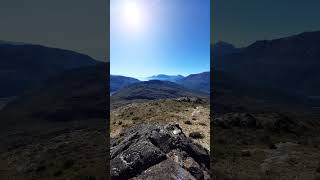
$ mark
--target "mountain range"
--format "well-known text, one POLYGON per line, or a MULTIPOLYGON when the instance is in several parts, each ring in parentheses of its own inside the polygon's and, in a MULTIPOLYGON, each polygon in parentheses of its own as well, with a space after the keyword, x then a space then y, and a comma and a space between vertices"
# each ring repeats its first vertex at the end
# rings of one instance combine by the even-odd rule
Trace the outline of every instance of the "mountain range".
MULTIPOLYGON (((259 89, 266 94, 272 90, 280 93, 299 98, 306 99, 319 96, 320 88, 319 81, 320 83, 320 61, 319 63, 320 55, 320 31, 313 32, 307 32, 279 39, 258 41, 246 47, 236 49, 229 45, 218 46, 219 48, 213 45, 212 51, 217 53, 211 55, 215 69, 222 71, 229 76, 235 78, 240 82, 244 82, 249 89, 259 89), (220 48, 221 52, 216 52, 220 48)), ((219 76, 214 79, 217 80, 219 76)))
MULTIPOLYGON (((257 41, 247 47, 237 48, 231 44, 224 42, 220 42, 211 46, 212 58, 215 71, 213 73, 205 72, 184 77, 180 75, 173 76, 161 74, 149 77, 151 79, 166 81, 170 81, 185 88, 195 91, 209 93, 210 87, 210 78, 214 80, 214 84, 218 83, 225 85, 234 92, 240 92, 239 87, 248 94, 253 94, 256 92, 262 96, 275 93, 288 95, 288 97, 297 97, 302 98, 313 97, 317 97, 320 89, 318 83, 320 80, 319 67, 320 49, 318 45, 320 41, 320 31, 308 32, 288 37, 272 40, 257 41)), ((28 89, 66 71, 83 67, 98 65, 100 63, 86 55, 66 50, 35 45, 5 42, 0 44, 0 56, 2 63, 0 69, 0 78, 2 85, 0 95, 4 97, 20 95, 28 89)), ((110 75, 110 89, 113 94, 121 89, 140 82, 138 79, 127 77, 110 75)), ((225 88, 220 85, 216 85, 216 91, 225 88)))
POLYGON ((106 156, 107 136, 106 130, 109 105, 107 90, 109 68, 109 63, 99 62, 86 55, 71 51, 60 49, 28 44, 21 45, 4 43, 0 44, 0 80, 1 84, 0 95, 6 99, 0 110, 0 154, 2 158, 0 165, 0 179, 82 179, 86 177, 92 177, 97 180, 105 177, 106 171, 105 160, 106 156), (79 171, 76 167, 82 167, 79 171))
MULTIPOLYGON (((161 81, 161 87, 168 85, 175 85, 175 87, 184 87, 186 91, 191 91, 200 92, 208 94, 210 93, 210 72, 205 72, 197 74, 192 74, 188 76, 184 77, 180 75, 174 76, 168 75, 164 75, 164 74, 152 76, 148 78, 150 82, 154 82, 152 83, 146 83, 149 81, 145 81, 145 83, 137 83, 139 82, 143 82, 131 77, 121 76, 110 75, 110 89, 112 94, 121 89, 129 86, 133 84, 134 85, 139 84, 142 86, 154 84, 156 82, 160 83, 161 81)), ((163 90, 159 87, 160 89, 158 90, 163 90)))
MULTIPOLYGON (((210 93, 210 77, 214 79, 215 92, 222 88, 224 92, 231 91, 235 93, 257 94, 261 96, 273 95, 277 93, 295 97, 317 97, 320 89, 318 83, 320 80, 319 67, 320 49, 318 45, 320 41, 320 32, 307 32, 292 36, 273 40, 258 41, 246 47, 240 48, 236 48, 232 45, 224 42, 220 42, 211 46, 212 57, 215 71, 210 76, 210 72, 205 72, 197 74, 193 74, 186 77, 165 75, 156 75, 149 78, 175 81, 174 84, 192 91, 210 93)), ((0 78, 2 83, 1 96, 8 96, 19 95, 27 89, 65 71, 90 66, 98 65, 99 63, 88 56, 70 51, 36 45, 22 45, 0 44, 0 54, 2 62, 0 74, 0 78)), ((111 92, 116 92, 124 88, 140 83, 142 87, 146 85, 137 79, 127 77, 110 75, 110 88, 111 92)))

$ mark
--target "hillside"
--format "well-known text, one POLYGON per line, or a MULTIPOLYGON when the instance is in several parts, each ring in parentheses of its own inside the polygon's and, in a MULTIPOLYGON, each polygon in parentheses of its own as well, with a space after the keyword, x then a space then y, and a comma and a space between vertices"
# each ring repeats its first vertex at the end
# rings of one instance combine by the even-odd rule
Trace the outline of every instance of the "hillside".
POLYGON ((107 65, 99 65, 97 66, 89 66, 68 71, 56 77, 51 78, 38 87, 30 91, 8 104, 0 113, 1 119, 9 119, 15 121, 23 119, 23 123, 28 119, 33 120, 41 120, 64 121, 80 118, 87 119, 85 118, 103 117, 107 107, 105 94, 107 86, 107 65))
POLYGON ((118 90, 123 88, 131 84, 139 82, 139 80, 134 78, 122 76, 114 75, 110 75, 110 92, 112 93, 118 91, 118 90))
POLYGON ((210 72, 204 72, 202 73, 196 74, 192 74, 184 78, 180 79, 177 83, 189 89, 199 91, 206 93, 210 93, 210 72))
POLYGON ((166 81, 154 80, 150 80, 152 81, 147 81, 133 84, 127 87, 120 90, 111 96, 111 104, 115 104, 128 103, 135 101, 139 101, 152 100, 168 98, 174 98, 188 96, 206 96, 206 95, 200 92, 190 90, 182 86, 172 82, 166 81))

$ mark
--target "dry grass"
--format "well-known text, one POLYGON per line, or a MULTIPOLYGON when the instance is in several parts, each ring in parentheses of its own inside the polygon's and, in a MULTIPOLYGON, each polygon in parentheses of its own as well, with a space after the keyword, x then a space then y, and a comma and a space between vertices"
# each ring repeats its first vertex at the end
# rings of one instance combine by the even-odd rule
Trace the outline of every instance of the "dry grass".
POLYGON ((205 137, 201 139, 194 139, 195 142, 200 144, 207 149, 210 150, 210 122, 209 118, 210 108, 209 103, 198 103, 198 104, 191 102, 178 102, 172 99, 164 99, 160 100, 157 100, 140 103, 132 103, 112 110, 110 122, 111 122, 111 138, 117 137, 123 129, 127 128, 139 123, 148 123, 165 124, 174 123, 179 124, 183 131, 188 137, 191 132, 200 132, 205 137), (185 124, 185 121, 191 121, 193 124, 185 124), (121 122, 121 125, 118 123, 121 122))

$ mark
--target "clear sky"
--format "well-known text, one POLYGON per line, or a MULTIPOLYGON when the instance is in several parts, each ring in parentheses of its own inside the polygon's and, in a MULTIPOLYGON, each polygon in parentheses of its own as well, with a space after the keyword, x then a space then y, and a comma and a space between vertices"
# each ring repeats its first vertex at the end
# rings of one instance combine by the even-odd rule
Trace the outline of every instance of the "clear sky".
POLYGON ((210 67, 210 0, 110 0, 110 58, 111 74, 122 75, 139 78, 159 74, 178 75, 176 74, 186 75, 208 71, 210 67))
POLYGON ((213 0, 211 10, 212 17, 211 19, 212 33, 211 40, 212 42, 225 41, 240 47, 246 46, 258 40, 279 38, 301 33, 302 32, 320 30, 320 23, 319 19, 320 15, 320 0, 237 0, 213 0))
POLYGON ((0 5, 0 40, 37 44, 71 50, 86 54, 98 60, 107 60, 109 55, 109 3, 105 0, 1 0, 0 5))

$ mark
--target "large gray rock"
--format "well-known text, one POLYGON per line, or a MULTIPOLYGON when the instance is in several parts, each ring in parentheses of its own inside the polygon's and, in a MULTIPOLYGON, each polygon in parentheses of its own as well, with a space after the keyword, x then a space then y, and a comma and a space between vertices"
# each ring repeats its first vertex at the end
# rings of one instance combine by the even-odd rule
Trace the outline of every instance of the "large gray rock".
POLYGON ((165 126, 144 124, 140 124, 125 131, 121 137, 119 137, 120 141, 119 143, 113 143, 111 149, 111 179, 128 179, 132 178, 137 179, 155 179, 155 177, 162 179, 182 178, 185 177, 188 179, 208 179, 210 178, 208 174, 210 159, 208 151, 200 145, 194 143, 190 138, 186 137, 179 126, 180 125, 169 125, 165 126))

